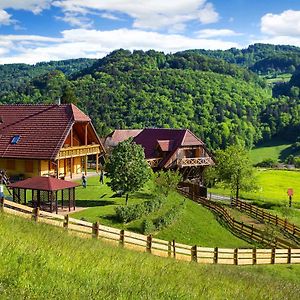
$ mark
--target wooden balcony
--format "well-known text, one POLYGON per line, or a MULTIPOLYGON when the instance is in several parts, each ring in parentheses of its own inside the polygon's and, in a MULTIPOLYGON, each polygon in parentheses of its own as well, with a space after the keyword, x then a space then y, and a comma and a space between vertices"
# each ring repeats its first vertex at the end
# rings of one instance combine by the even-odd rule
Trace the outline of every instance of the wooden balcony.
POLYGON ((161 162, 162 158, 154 158, 152 159, 147 159, 147 161, 150 167, 153 168, 158 167, 159 163, 161 162))
POLYGON ((177 159, 175 162, 178 167, 183 168, 181 167, 198 166, 207 166, 212 165, 214 164, 212 159, 209 157, 198 157, 196 158, 185 158, 177 159))
POLYGON ((87 155, 91 155, 100 154, 100 145, 96 144, 95 145, 79 146, 74 147, 62 148, 59 153, 57 159, 62 159, 74 157, 78 157, 87 155))

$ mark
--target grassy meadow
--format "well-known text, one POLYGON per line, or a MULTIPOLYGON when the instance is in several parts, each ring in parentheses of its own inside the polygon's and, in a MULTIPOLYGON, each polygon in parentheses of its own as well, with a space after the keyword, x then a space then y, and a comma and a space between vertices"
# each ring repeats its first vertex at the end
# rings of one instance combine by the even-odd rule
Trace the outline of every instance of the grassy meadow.
MULTIPOLYGON (((120 223, 115 217, 115 208, 120 205, 125 205, 125 197, 116 196, 114 192, 105 184, 101 185, 98 181, 98 177, 90 177, 88 180, 88 185, 86 189, 80 187, 76 189, 77 201, 76 206, 89 208, 71 214, 71 216, 78 219, 83 219, 92 222, 100 222, 101 224, 114 227, 142 233, 142 224, 145 219, 154 219, 164 214, 174 206, 184 201, 187 202, 183 210, 171 225, 158 232, 154 233, 156 237, 167 240, 175 240, 182 243, 194 245, 213 247, 252 247, 249 243, 235 236, 222 226, 218 222, 210 211, 175 192, 170 193, 163 205, 159 210, 137 220, 132 221, 126 224, 120 223)), ((129 199, 129 205, 139 203, 154 198, 152 186, 150 181, 144 189, 131 195, 129 199)))
POLYGON ((161 258, 116 247, 98 240, 81 238, 70 234, 62 229, 43 224, 36 224, 31 221, 1 213, 0 218, 0 299, 7 299, 176 299, 299 299, 300 279, 300 265, 264 266, 256 266, 242 267, 236 266, 202 265, 194 263, 182 262, 166 258, 161 258))

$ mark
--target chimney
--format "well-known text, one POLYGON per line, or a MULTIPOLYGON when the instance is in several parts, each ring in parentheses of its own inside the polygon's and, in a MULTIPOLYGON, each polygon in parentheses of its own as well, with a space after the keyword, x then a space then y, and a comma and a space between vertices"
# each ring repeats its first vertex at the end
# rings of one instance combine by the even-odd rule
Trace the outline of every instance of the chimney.
POLYGON ((58 97, 58 105, 61 105, 61 99, 62 98, 58 97))

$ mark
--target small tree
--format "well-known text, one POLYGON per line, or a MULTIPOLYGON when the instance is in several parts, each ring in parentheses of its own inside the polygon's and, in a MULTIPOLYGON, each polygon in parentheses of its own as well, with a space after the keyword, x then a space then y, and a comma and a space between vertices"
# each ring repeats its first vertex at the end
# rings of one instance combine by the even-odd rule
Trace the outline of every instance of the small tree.
POLYGON ((168 196, 170 191, 175 190, 176 190, 177 186, 180 181, 182 177, 180 173, 177 171, 173 171, 169 170, 167 171, 162 171, 155 173, 154 174, 154 178, 155 190, 158 194, 162 194, 166 197, 168 196))
POLYGON ((106 166, 106 169, 108 173, 107 175, 111 180, 108 184, 112 189, 112 190, 116 192, 120 191, 126 194, 126 206, 128 203, 128 194, 136 191, 143 187, 143 186, 150 177, 150 168, 147 163, 144 156, 144 152, 143 148, 132 141, 132 138, 129 139, 118 144, 113 150, 109 160, 106 166))
POLYGON ((257 187, 256 183, 256 179, 254 176, 254 169, 251 163, 249 158, 248 153, 245 148, 239 145, 234 145, 229 147, 225 150, 218 150, 216 153, 216 168, 217 180, 221 181, 231 189, 231 191, 235 196, 238 200, 239 196, 240 190, 249 191, 253 190, 257 187))

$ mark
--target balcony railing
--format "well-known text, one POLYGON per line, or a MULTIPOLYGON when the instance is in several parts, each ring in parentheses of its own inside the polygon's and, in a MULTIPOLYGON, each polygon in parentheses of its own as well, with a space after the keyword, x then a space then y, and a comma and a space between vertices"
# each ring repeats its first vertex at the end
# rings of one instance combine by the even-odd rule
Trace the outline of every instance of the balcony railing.
POLYGON ((184 167, 193 166, 206 166, 214 164, 213 160, 209 157, 199 157, 197 158, 184 158, 178 159, 175 161, 176 165, 180 167, 180 168, 184 167))
POLYGON ((152 159, 147 159, 147 161, 150 167, 153 168, 158 167, 159 163, 161 162, 162 158, 154 158, 152 159))
POLYGON ((78 157, 88 155, 100 154, 100 145, 97 144, 95 145, 80 146, 74 147, 62 148, 59 152, 57 159, 62 159, 74 157, 78 157))

